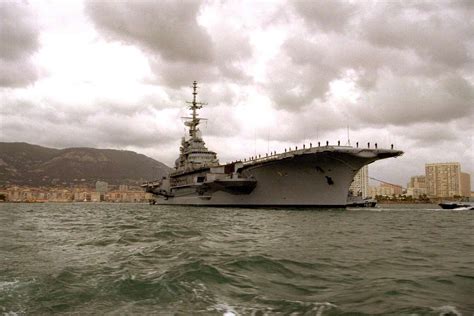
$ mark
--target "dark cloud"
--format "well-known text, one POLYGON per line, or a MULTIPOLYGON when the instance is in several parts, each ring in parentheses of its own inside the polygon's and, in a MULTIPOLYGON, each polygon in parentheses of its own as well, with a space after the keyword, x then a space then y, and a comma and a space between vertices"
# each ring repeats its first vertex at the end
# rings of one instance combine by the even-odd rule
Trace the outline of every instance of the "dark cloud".
POLYGON ((240 82, 249 80, 240 62, 250 57, 251 49, 247 37, 235 32, 227 32, 220 30, 215 34, 209 34, 207 30, 196 22, 201 6, 201 1, 189 1, 179 2, 173 1, 105 2, 91 1, 86 4, 86 13, 90 16, 98 31, 112 39, 140 46, 148 54, 151 68, 156 76, 158 83, 174 88, 178 88, 188 85, 191 78, 196 78, 203 82, 217 81, 226 78, 240 82))
POLYGON ((35 53, 39 46, 38 36, 39 32, 35 14, 30 6, 23 2, 2 1, 0 4, 0 41, 2 44, 0 46, 0 86, 7 87, 15 87, 27 85, 37 80, 38 76, 37 70, 31 60, 31 55, 35 53))
POLYGON ((268 70, 268 80, 264 85, 274 102, 275 107, 279 109, 286 109, 290 111, 296 111, 312 102, 316 98, 323 100, 329 88, 329 83, 337 77, 333 69, 322 67, 318 67, 318 64, 305 63, 299 64, 286 60, 284 56, 280 56, 271 64, 275 65, 268 70))
POLYGON ((375 45, 404 50, 408 49, 413 51, 421 58, 430 62, 458 68, 473 62, 466 44, 474 38, 474 11, 455 10, 450 8, 450 2, 439 2, 439 5, 431 4, 412 6, 380 2, 376 5, 362 22, 360 26, 363 40, 365 38, 375 45))
POLYGON ((19 87, 27 85, 32 83, 38 79, 38 72, 36 68, 32 62, 28 60, 5 60, 0 58, 0 87, 19 87))
POLYGON ((197 64, 182 62, 178 62, 168 63, 164 62, 159 58, 150 58, 150 66, 157 78, 156 83, 164 85, 173 88, 178 89, 182 87, 189 86, 193 80, 199 80, 200 83, 209 83, 216 79, 219 75, 219 70, 216 66, 198 63, 197 64))
POLYGON ((10 60, 15 60, 27 57, 38 48, 38 33, 37 26, 35 23, 35 18, 31 8, 27 5, 20 2, 2 1, 0 4, 0 34, 2 40, 2 44, 0 47, 0 55, 3 59, 10 60))
POLYGON ((157 53, 165 60, 173 62, 179 61, 203 63, 210 62, 213 58, 212 44, 209 36, 203 28, 197 24, 196 18, 201 4, 197 1, 185 1, 181 2, 171 1, 145 1, 123 2, 91 1, 86 3, 86 12, 91 18, 97 29, 114 39, 138 45, 157 53))
POLYGON ((210 84, 218 82, 226 83, 227 82, 241 83, 246 84, 251 79, 243 73, 242 67, 229 61, 224 58, 222 63, 217 62, 210 64, 179 62, 168 63, 156 57, 150 56, 149 61, 151 69, 157 78, 150 83, 153 83, 163 85, 174 89, 178 89, 189 86, 194 80, 198 80, 201 84, 210 84))
POLYGON ((474 115, 472 104, 474 104, 474 86, 462 77, 455 75, 429 80, 410 77, 398 77, 388 75, 379 80, 374 90, 365 93, 359 101, 362 106, 353 106, 347 110, 360 121, 373 126, 389 124, 402 126, 412 124, 416 122, 447 122, 465 117, 470 117, 474 115))
POLYGON ((417 123, 407 127, 397 127, 394 129, 395 133, 405 135, 403 136, 413 142, 413 147, 424 148, 428 148, 448 146, 451 142, 456 143, 459 135, 466 133, 470 127, 466 126, 467 120, 461 119, 447 123, 417 123))

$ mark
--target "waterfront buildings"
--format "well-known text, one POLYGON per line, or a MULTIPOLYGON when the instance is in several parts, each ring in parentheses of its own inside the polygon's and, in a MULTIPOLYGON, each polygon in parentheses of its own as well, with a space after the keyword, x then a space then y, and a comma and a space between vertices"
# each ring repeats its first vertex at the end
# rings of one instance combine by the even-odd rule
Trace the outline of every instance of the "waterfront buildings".
POLYGON ((4 189, 1 191, 5 193, 6 201, 19 202, 65 202, 72 201, 74 196, 73 192, 67 189, 61 188, 43 188, 29 187, 13 186, 4 189))
POLYGON ((470 197, 470 175, 466 173, 461 172, 461 165, 457 162, 450 162, 446 163, 429 163, 425 165, 426 187, 428 197, 438 197, 442 198, 453 197, 470 197))
POLYGON ((0 193, 5 197, 5 201, 12 202, 106 202, 135 203, 146 202, 152 197, 150 193, 146 193, 139 187, 132 186, 122 187, 122 190, 113 189, 104 193, 99 192, 94 188, 83 187, 73 188, 60 188, 42 187, 40 188, 20 186, 13 186, 1 189, 0 193))
POLYGON ((422 175, 418 175, 420 176, 412 176, 409 183, 407 185, 407 190, 406 194, 407 196, 411 196, 416 199, 427 194, 426 185, 426 176, 422 175))
POLYGON ((461 171, 461 165, 457 162, 449 162, 445 163, 427 163, 425 166, 425 175, 420 175, 411 177, 410 181, 407 185, 407 190, 406 195, 415 198, 425 195, 432 198, 470 197, 471 192, 470 179, 470 175, 461 171))
POLYGON ((369 190, 369 194, 372 198, 376 198, 378 196, 388 196, 386 197, 398 196, 402 194, 403 190, 402 186, 386 183, 382 183, 378 186, 371 186, 369 190))

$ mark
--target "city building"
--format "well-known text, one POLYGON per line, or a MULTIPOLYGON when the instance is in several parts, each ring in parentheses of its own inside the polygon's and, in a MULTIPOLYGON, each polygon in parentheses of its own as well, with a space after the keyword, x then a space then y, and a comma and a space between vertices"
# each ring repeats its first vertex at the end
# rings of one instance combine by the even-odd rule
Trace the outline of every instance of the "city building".
POLYGON ((91 200, 89 201, 94 202, 100 202, 105 200, 104 195, 100 192, 91 192, 90 197, 91 195, 91 200))
POLYGON ((470 196, 470 178, 469 174, 461 172, 461 165, 457 162, 452 162, 450 163, 430 163, 425 165, 426 184, 427 194, 430 197, 446 198, 451 197, 470 196))
POLYGON ((152 194, 144 192, 140 187, 136 187, 124 186, 120 185, 118 190, 114 190, 107 193, 106 198, 107 201, 112 202, 133 203, 140 202, 146 202, 152 199, 152 194))
POLYGON ((103 181, 97 181, 95 185, 96 189, 96 192, 101 192, 99 193, 105 194, 108 190, 108 183, 103 181))
POLYGON ((13 186, 6 189, 7 195, 7 201, 17 202, 22 200, 21 199, 22 195, 21 188, 17 186, 13 186))
POLYGON ((369 196, 369 190, 368 165, 365 165, 365 166, 361 168, 355 176, 351 185, 349 189, 349 191, 350 195, 355 196, 360 196, 363 198, 365 198, 369 196))
POLYGON ((17 186, 13 186, 5 189, 4 190, 6 194, 6 201, 15 202, 68 202, 73 200, 74 196, 72 192, 66 189, 51 188, 51 189, 46 188, 24 187, 17 186))
MULTIPOLYGON (((120 190, 112 190, 105 193, 97 191, 97 188, 79 187, 73 188, 45 187, 35 188, 37 187, 15 186, 0 188, 0 201, 15 202, 100 202, 104 201, 111 202, 139 203, 148 202, 152 197, 151 193, 144 192, 142 188, 138 186, 125 186, 119 186, 120 190)), ((103 190, 104 186, 99 185, 99 189, 103 190)))
POLYGON ((96 185, 96 192, 92 193, 91 196, 91 201, 94 202, 99 202, 104 201, 106 200, 105 196, 108 191, 108 183, 103 181, 97 181, 95 187, 96 185))
POLYGON ((471 181, 470 174, 462 172, 461 173, 461 196, 466 197, 470 197, 471 195, 471 181))
POLYGON ((73 201, 74 196, 73 192, 67 189, 61 188, 53 188, 48 190, 48 194, 47 201, 52 202, 69 202, 73 201))
POLYGON ((77 202, 84 202, 91 201, 91 192, 86 189, 79 189, 74 191, 74 201, 77 202))
POLYGON ((398 196, 402 194, 403 190, 402 186, 391 184, 386 183, 382 183, 378 186, 371 186, 369 189, 369 193, 370 197, 375 198, 377 197, 375 196, 384 196, 389 197, 398 196))
POLYGON ((415 176, 411 177, 410 181, 407 185, 407 191, 406 195, 408 196, 412 196, 414 198, 419 198, 419 197, 427 194, 426 183, 426 176, 422 175, 418 175, 420 176, 415 176))

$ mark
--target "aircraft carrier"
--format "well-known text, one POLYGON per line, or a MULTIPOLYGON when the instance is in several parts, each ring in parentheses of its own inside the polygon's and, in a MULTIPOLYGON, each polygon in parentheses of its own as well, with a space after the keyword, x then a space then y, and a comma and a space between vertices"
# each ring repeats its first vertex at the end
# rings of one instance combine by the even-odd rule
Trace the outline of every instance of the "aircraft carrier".
POLYGON ((179 157, 176 161, 174 170, 167 177, 142 184, 146 191, 153 194, 152 204, 209 206, 284 207, 346 207, 349 187, 359 169, 368 164, 380 159, 399 156, 403 154, 401 150, 388 149, 371 148, 369 143, 366 148, 326 144, 312 144, 291 148, 280 153, 274 152, 220 165, 216 153, 207 148, 198 127, 201 120, 197 112, 205 104, 197 101, 197 85, 196 80, 193 84, 193 101, 187 102, 192 116, 184 118, 189 134, 182 138, 179 157))

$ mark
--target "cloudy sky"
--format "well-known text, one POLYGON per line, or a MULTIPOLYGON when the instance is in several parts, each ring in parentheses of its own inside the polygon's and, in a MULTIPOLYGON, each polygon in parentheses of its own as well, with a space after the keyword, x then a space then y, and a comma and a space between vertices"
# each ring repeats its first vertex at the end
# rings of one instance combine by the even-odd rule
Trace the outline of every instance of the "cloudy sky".
POLYGON ((202 116, 209 119, 201 128, 208 147, 218 153, 221 162, 229 161, 316 141, 375 143, 382 147, 394 146, 405 151, 404 157, 376 162, 369 167, 370 176, 405 185, 411 175, 423 174, 425 162, 460 161, 463 171, 470 172, 474 183, 474 1, 243 1, 20 1, 0 0, 0 141, 20 141, 56 148, 84 146, 133 150, 150 156, 171 166, 177 156, 180 139, 184 134, 181 117, 188 115, 184 101, 191 99, 191 84, 196 79, 200 85, 200 99, 208 104, 202 109, 202 116))

